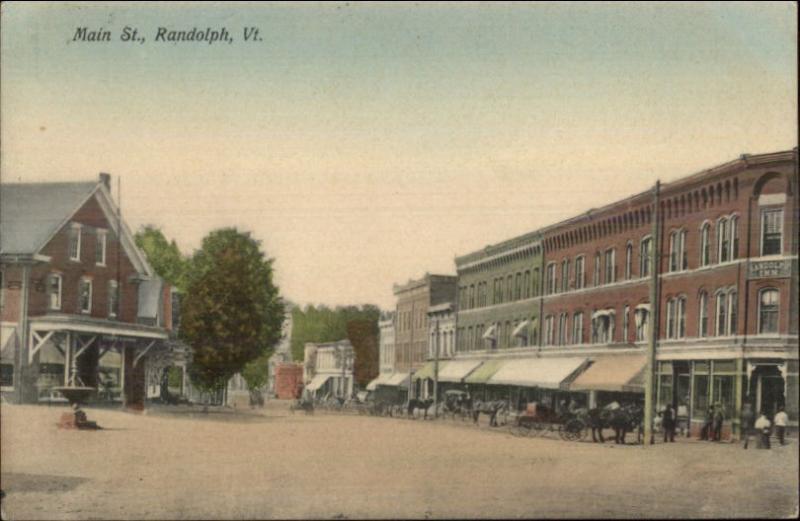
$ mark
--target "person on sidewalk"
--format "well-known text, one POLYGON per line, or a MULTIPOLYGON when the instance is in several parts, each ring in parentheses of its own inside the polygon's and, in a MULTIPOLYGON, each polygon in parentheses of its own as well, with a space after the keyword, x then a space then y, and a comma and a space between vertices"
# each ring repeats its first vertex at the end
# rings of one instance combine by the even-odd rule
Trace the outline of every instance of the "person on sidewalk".
POLYGON ((700 436, 700 440, 710 440, 711 438, 714 412, 712 407, 708 407, 704 419, 704 423, 701 430, 700 436))
POLYGON ((775 429, 780 445, 785 445, 785 433, 788 422, 788 416, 785 410, 784 406, 780 406, 777 412, 774 417, 774 421, 775 429))
POLYGON ((721 441, 721 435, 724 418, 722 407, 720 403, 716 403, 713 418, 713 441, 721 441))
POLYGON ((769 420, 763 411, 755 423, 755 427, 758 432, 759 438, 759 442, 757 446, 760 449, 770 449, 770 430, 771 424, 769 420))
POLYGON ((667 403, 662 412, 662 420, 663 438, 664 442, 674 442, 675 430, 675 410, 671 403, 667 403))
POLYGON ((741 424, 740 426, 743 443, 743 448, 747 450, 749 443, 751 435, 752 437, 755 418, 755 414, 749 402, 745 402, 743 406, 741 417, 741 424))

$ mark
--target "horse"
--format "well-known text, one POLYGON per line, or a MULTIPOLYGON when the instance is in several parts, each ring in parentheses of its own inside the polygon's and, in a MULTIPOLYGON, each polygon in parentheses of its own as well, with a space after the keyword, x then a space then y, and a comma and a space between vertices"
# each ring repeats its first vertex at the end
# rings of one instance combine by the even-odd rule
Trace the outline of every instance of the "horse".
POLYGON ((643 417, 643 409, 635 405, 628 404, 619 408, 612 410, 609 419, 609 425, 614 429, 615 435, 615 443, 620 444, 626 444, 626 436, 627 432, 637 430, 637 443, 642 441, 643 429, 642 423, 643 417))
POLYGON ((427 419, 427 414, 428 410, 435 400, 431 399, 422 400, 413 398, 408 400, 407 405, 407 415, 409 419, 414 418, 414 414, 417 409, 423 409, 424 413, 424 419, 427 419))
POLYGON ((575 412, 576 416, 584 422, 591 430, 593 442, 597 442, 604 443, 605 439, 603 435, 603 429, 610 427, 609 421, 612 413, 611 409, 595 407, 591 409, 585 408, 579 409, 575 412))
POLYGON ((508 407, 504 400, 488 401, 484 402, 480 400, 475 400, 472 410, 473 422, 477 425, 479 421, 479 415, 482 413, 486 414, 490 416, 489 426, 494 427, 498 426, 497 421, 497 415, 502 412, 508 407))

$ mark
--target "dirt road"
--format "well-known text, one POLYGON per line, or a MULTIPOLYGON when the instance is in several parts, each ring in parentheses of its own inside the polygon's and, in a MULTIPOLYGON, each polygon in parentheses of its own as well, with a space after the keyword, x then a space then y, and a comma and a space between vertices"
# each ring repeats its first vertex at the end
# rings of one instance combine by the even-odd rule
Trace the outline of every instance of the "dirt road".
POLYGON ((648 447, 566 442, 553 439, 531 439, 441 422, 334 415, 292 415, 274 406, 260 415, 227 414, 139 415, 107 410, 88 410, 89 416, 108 429, 97 432, 60 431, 54 426, 63 408, 3 405, 0 417, 2 448, 2 487, 8 495, 2 506, 9 519, 185 519, 286 518, 605 517, 787 517, 798 513, 798 453, 796 441, 773 450, 744 450, 734 445, 690 442, 648 447))

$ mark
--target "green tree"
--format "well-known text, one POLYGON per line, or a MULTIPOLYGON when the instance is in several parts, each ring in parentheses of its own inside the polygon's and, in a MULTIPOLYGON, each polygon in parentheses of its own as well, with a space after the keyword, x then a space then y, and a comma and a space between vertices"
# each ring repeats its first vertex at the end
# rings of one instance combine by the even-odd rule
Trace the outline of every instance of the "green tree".
POLYGON ((280 338, 284 307, 277 288, 273 282, 272 260, 265 258, 258 241, 234 228, 226 228, 211 232, 203 241, 201 248, 191 257, 185 277, 186 289, 182 304, 180 337, 192 346, 193 354, 189 372, 193 383, 204 390, 218 389, 247 364, 263 355, 267 357, 280 338))
POLYGON ((303 309, 297 307, 292 310, 293 326, 291 340, 291 348, 293 359, 297 361, 303 361, 305 343, 310 342, 316 343, 337 341, 348 338, 347 323, 354 320, 364 320, 374 323, 376 331, 380 312, 378 307, 368 304, 360 307, 354 306, 342 306, 332 309, 323 305, 318 306, 308 305, 303 309))
POLYGON ((377 321, 366 319, 353 319, 348 322, 346 327, 348 339, 353 347, 355 356, 354 361, 354 379, 357 385, 365 386, 378 375, 379 369, 379 334, 377 321))
POLYGON ((258 390, 264 387, 267 383, 268 379, 269 359, 272 353, 271 352, 260 355, 258 358, 247 363, 242 370, 241 374, 247 384, 249 390, 252 391, 258 390))
POLYGON ((180 290, 184 289, 185 277, 188 261, 181 253, 174 240, 168 241, 160 229, 153 225, 145 225, 135 235, 136 244, 145 254, 150 264, 158 275, 170 284, 180 290))

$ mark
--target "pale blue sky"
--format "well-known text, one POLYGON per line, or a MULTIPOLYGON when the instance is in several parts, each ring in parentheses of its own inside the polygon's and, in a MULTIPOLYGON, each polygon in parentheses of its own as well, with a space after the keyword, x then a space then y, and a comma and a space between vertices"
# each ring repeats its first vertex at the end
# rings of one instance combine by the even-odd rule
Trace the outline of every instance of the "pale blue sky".
POLYGON ((300 302, 392 304, 391 284, 430 272, 454 272, 453 257, 648 188, 658 178, 667 181, 748 153, 791 148, 797 144, 796 7, 792 4, 372 4, 36 5, 19 2, 2 4, 2 180, 84 179, 104 170, 122 178, 123 210, 130 225, 158 224, 188 252, 214 227, 232 224, 253 232, 276 262, 278 280, 288 298, 300 302), (159 43, 152 41, 157 28, 227 27, 236 40, 233 44, 159 43), (78 25, 111 29, 114 41, 103 44, 70 41, 78 25), (149 40, 142 45, 116 41, 124 25, 135 27, 149 40), (244 26, 259 26, 262 42, 242 42, 244 26))

